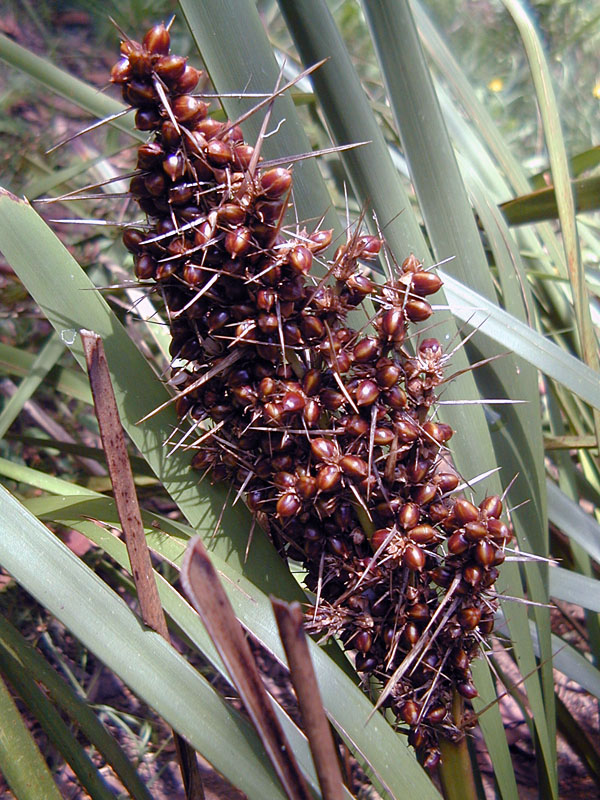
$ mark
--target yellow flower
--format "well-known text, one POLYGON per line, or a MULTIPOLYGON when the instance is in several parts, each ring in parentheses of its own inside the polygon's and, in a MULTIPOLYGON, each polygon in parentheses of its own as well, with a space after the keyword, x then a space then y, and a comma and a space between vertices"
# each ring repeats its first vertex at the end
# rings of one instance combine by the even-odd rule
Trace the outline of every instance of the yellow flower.
POLYGON ((502 78, 493 78, 488 84, 487 88, 491 91, 496 93, 502 91, 504 84, 502 78))
POLYGON ((600 99, 600 81, 598 81, 594 87, 592 91, 593 96, 597 99, 600 99))

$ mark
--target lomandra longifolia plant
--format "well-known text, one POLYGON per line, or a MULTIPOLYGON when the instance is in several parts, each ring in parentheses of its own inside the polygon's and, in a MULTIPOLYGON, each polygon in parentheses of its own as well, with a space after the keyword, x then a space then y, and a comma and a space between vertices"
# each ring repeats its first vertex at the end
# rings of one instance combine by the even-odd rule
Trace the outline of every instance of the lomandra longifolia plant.
MULTIPOLYGON (((463 75, 417 0, 384 0, 330 4, 320 0, 179 0, 182 13, 171 26, 155 26, 138 45, 123 34, 123 53, 108 91, 98 91, 0 33, 0 57, 102 121, 81 139, 45 158, 50 173, 24 187, 6 176, 0 196, 0 250, 55 331, 39 349, 39 340, 0 340, 0 371, 23 384, 0 419, 2 432, 34 391, 47 409, 62 392, 79 420, 90 399, 79 332, 84 327, 102 338, 123 427, 138 452, 134 475, 154 496, 143 512, 146 540, 158 559, 180 567, 189 539, 201 534, 242 625, 277 659, 284 658, 267 597, 301 600, 324 706, 333 725, 365 772, 382 798, 440 797, 420 763, 437 769, 446 798, 475 798, 468 742, 487 749, 502 800, 520 796, 504 726, 509 694, 518 700, 534 750, 540 796, 558 798, 553 666, 586 691, 600 694, 599 674, 586 650, 597 654, 597 523, 576 503, 580 495, 595 504, 594 411, 599 409, 596 367, 579 359, 575 342, 594 343, 582 312, 587 303, 574 225, 564 225, 564 202, 571 187, 549 149, 554 185, 531 197, 535 182, 504 141, 463 75), (588 639, 575 645, 550 628, 549 596, 588 608, 588 639), (37 212, 68 218, 67 242, 85 241, 83 270, 37 212), (562 240, 551 226, 521 225, 552 194, 561 208, 562 240), (188 54, 184 21, 196 44, 211 85, 188 54)), ((3 478, 0 564, 71 634, 249 798, 286 797, 249 723, 189 662, 200 652, 218 675, 229 678, 200 619, 172 585, 158 577, 162 604, 190 649, 184 654, 159 642, 120 595, 129 565, 109 491, 93 492, 84 470, 54 438, 49 471, 22 462, 21 440, 2 441, 10 457, 0 461, 3 478), (75 558, 46 524, 78 529, 95 545, 104 583, 84 559, 75 558)), ((276 702, 290 746, 315 794, 324 797, 302 735, 276 702)), ((591 771, 598 760, 566 706, 559 705, 561 729, 591 771)), ((22 414, 18 433, 37 437, 36 451, 46 452, 36 427, 22 414)), ((15 640, 0 626, 0 673, 15 640)), ((600 243, 588 225, 583 256, 600 252, 600 243)), ((149 26, 128 20, 123 6, 118 21, 132 34, 149 26)), ((547 79, 537 94, 540 107, 553 101, 547 79)), ((523 27, 518 0, 503 2, 523 27)), ((27 675, 10 655, 14 680, 27 675)), ((548 124, 541 112, 547 142, 559 129, 548 124)), ((540 48, 531 69, 544 67, 540 48)))
POLYGON ((148 30, 141 44, 126 38, 110 77, 136 112, 135 125, 149 137, 137 150, 137 168, 129 187, 147 218, 146 226, 126 228, 122 240, 134 256, 135 276, 163 299, 172 338, 169 384, 177 391, 176 410, 189 424, 184 443, 195 450, 191 465, 241 495, 282 556, 302 564, 315 604, 306 611, 306 629, 324 639, 335 635, 350 653, 365 684, 382 687, 380 703, 391 711, 426 767, 434 768, 440 760, 439 737, 459 741, 473 723, 470 714, 456 711, 455 697, 476 697, 470 666, 494 624, 494 586, 512 534, 498 496, 487 497, 477 506, 456 490, 460 483, 447 448, 454 429, 436 419, 437 389, 445 382, 446 353, 427 327, 415 327, 433 316, 428 299, 443 283, 411 253, 397 264, 382 239, 353 226, 330 259, 325 254, 333 240, 331 230, 286 225, 293 189, 293 168, 261 166, 260 147, 245 143, 239 124, 210 117, 207 104, 193 93, 201 75, 181 57, 170 53, 170 33, 162 23, 148 30), (354 330, 346 317, 358 308, 364 311, 364 326, 354 330), (377 283, 371 267, 381 256, 388 278, 377 283))

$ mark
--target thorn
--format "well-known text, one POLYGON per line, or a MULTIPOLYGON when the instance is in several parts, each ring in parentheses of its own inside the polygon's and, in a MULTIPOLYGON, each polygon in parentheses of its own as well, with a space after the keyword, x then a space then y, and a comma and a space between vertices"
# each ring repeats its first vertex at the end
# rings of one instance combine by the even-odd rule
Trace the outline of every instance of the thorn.
POLYGON ((151 412, 139 420, 136 424, 141 424, 149 419, 176 401, 180 397, 193 391, 226 369, 242 357, 243 353, 240 351, 233 351, 221 360, 212 368, 197 380, 184 389, 178 392, 177 396, 172 397, 160 405, 151 412))
POLYGON ((49 155, 64 145, 83 135, 124 116, 134 110, 132 106, 123 110, 97 121, 83 129, 60 141, 45 152, 45 155, 49 155))

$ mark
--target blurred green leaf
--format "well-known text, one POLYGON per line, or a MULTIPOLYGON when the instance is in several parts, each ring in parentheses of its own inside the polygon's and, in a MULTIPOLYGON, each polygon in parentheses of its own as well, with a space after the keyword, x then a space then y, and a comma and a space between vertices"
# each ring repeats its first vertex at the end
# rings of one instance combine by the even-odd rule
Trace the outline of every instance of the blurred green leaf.
MULTIPOLYGON (((510 226, 527 224, 544 220, 558 220, 558 209, 554 187, 550 186, 511 200, 501 204, 500 208, 510 226)), ((600 206, 600 177, 592 177, 573 181, 572 186, 575 202, 575 213, 599 210, 600 206)))
POLYGON ((576 503, 572 500, 550 480, 547 484, 549 520, 570 538, 579 544, 595 561, 600 562, 600 526, 593 517, 588 514, 576 503))
POLYGON ((0 650, 2 654, 14 658, 20 665, 24 675, 41 685, 55 704, 72 719, 88 740, 103 756, 135 800, 151 800, 151 796, 122 749, 98 719, 94 712, 50 666, 38 651, 28 643, 8 621, 0 617, 0 650))
POLYGON ((573 356, 466 286, 445 273, 439 272, 443 279, 447 298, 453 313, 472 328, 477 328, 509 351, 519 355, 528 363, 539 369, 595 408, 600 409, 600 375, 573 356))
POLYGON ((0 645, 0 670, 7 678, 55 747, 59 750, 66 762, 70 765, 82 786, 95 800, 114 800, 114 795, 107 785, 82 746, 63 720, 58 712, 44 694, 19 659, 5 650, 0 645))
POLYGON ((584 576, 579 573, 558 567, 552 567, 549 572, 550 580, 550 595, 559 600, 575 604, 593 611, 600 612, 600 580, 584 576))
POLYGON ((49 338, 32 364, 30 370, 17 389, 15 393, 5 405, 0 415, 0 438, 3 437, 21 411, 24 405, 34 393, 47 374, 53 367, 64 351, 65 346, 54 332, 49 338))
MULTIPOLYGON (((66 367, 53 367, 46 379, 52 383, 58 391, 86 403, 91 404, 92 400, 89 385, 84 375, 66 367)), ((0 371, 6 374, 24 377, 30 373, 36 360, 36 356, 22 349, 16 348, 0 341, 0 371)))
POLYGON ((0 770, 18 800, 38 800, 43 797, 49 800, 60 800, 61 796, 29 730, 26 726, 0 673, 0 717, 2 721, 0 728, 0 770))

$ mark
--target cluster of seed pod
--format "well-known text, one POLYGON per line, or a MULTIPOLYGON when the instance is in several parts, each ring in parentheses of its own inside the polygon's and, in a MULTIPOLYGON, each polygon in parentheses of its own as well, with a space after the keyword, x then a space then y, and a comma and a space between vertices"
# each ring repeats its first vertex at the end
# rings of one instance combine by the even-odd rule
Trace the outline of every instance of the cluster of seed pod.
POLYGON ((244 493, 248 504, 284 557, 301 562, 307 571, 307 585, 318 597, 306 620, 310 632, 336 636, 353 652, 358 672, 385 685, 393 674, 395 678, 386 700, 428 768, 439 761, 438 733, 450 738, 464 735, 451 710, 453 691, 469 699, 476 695, 469 666, 493 625, 495 602, 492 590, 512 530, 501 520, 502 500, 489 496, 478 506, 455 494, 459 481, 447 458, 452 427, 434 420, 437 387, 443 382, 446 357, 436 338, 406 338, 409 325, 427 320, 434 311, 426 298, 440 289, 441 281, 412 255, 395 268, 395 277, 378 286, 363 267, 381 254, 381 238, 355 231, 328 262, 321 259, 332 240, 331 230, 287 231, 283 223, 292 185, 291 170, 260 164, 257 150, 244 142, 238 125, 210 118, 206 104, 192 93, 200 74, 182 58, 169 54, 169 31, 161 24, 148 31, 142 43, 122 42, 122 58, 112 70, 112 81, 121 85, 124 99, 137 109, 136 126, 151 135, 139 148, 137 168, 129 189, 149 219, 146 228, 127 228, 123 242, 134 255, 136 277, 153 284, 163 297, 172 335, 170 384, 178 390, 177 411, 198 433, 192 465, 244 493), (365 309, 365 330, 353 331, 346 322, 350 310, 365 309))

